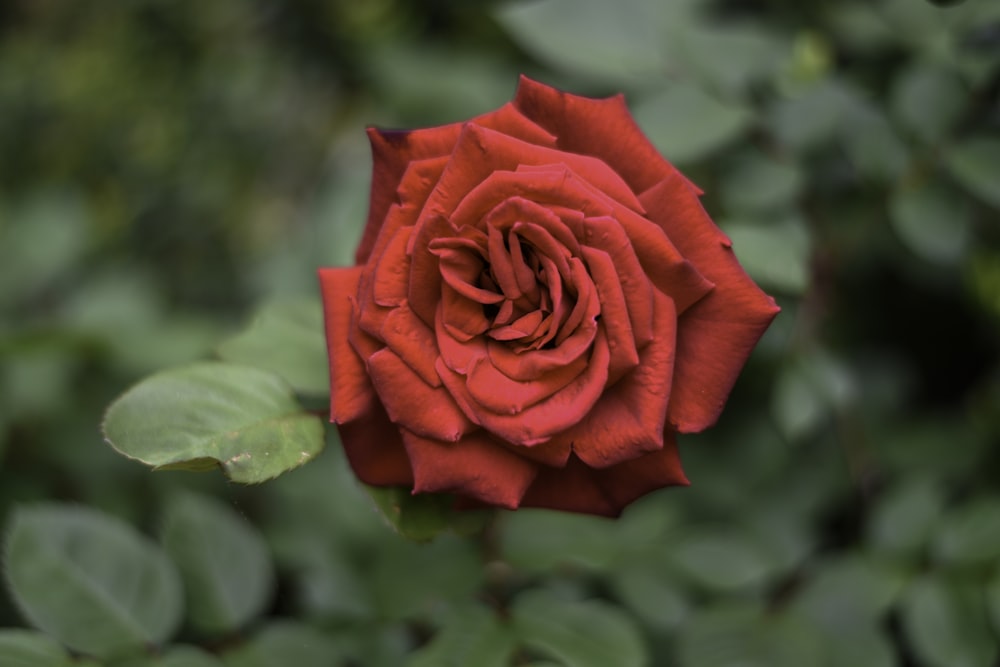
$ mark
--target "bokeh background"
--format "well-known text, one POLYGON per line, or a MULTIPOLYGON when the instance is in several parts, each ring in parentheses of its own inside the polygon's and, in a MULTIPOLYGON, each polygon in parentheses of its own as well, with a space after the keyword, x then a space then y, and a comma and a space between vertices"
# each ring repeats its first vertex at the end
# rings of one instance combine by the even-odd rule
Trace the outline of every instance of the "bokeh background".
MULTIPOLYGON (((215 517, 252 533, 263 556, 245 576, 262 591, 250 610, 219 627, 199 616, 197 593, 189 588, 186 620, 170 641, 201 647, 203 664, 389 667, 438 665, 996 667, 1000 660, 1000 2, 985 0, 934 4, 925 0, 524 0, 179 0, 7 0, 0 4, 0 520, 37 501, 70 502, 120 519, 156 541, 178 516, 215 517), (704 205, 727 233, 746 269, 784 308, 754 354, 716 428, 680 441, 692 487, 656 492, 613 521, 532 511, 504 515, 483 539, 445 535, 423 546, 396 536, 345 470, 334 436, 321 458, 273 482, 250 488, 227 484, 219 473, 152 472, 113 453, 99 433, 104 408, 133 382, 160 368, 206 358, 251 320, 258 305, 297 299, 317 304, 316 267, 349 264, 365 213, 370 166, 364 126, 416 127, 462 120, 509 101, 520 72, 576 93, 600 96, 623 91, 640 124, 662 151, 705 191, 704 205)), ((0 594, 0 627, 28 626, 9 592, 0 594)), ((168 664, 152 652, 141 664, 168 664)))

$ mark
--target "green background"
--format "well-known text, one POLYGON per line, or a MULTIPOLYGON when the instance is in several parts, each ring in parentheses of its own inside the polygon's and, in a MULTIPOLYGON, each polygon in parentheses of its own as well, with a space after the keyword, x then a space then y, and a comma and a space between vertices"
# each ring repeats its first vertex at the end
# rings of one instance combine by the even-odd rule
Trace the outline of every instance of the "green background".
MULTIPOLYGON (((499 3, 484 0, 22 1, 0 3, 0 496, 6 587, 0 595, 0 663, 7 665, 445 666, 996 667, 1000 648, 1000 2, 938 3, 916 0, 798 2, 791 0, 543 0, 499 3), (294 350, 316 351, 317 267, 349 264, 365 214, 370 167, 364 126, 414 127, 463 120, 509 101, 521 72, 566 90, 598 97, 622 91, 649 138, 705 192, 705 207, 731 237, 743 265, 783 308, 747 366, 717 427, 680 441, 691 487, 653 493, 613 521, 535 511, 505 514, 474 538, 445 534, 424 545, 397 536, 345 469, 335 436, 316 460, 271 482, 244 488, 217 473, 151 472, 101 442, 106 405, 149 372, 219 356, 231 361, 273 359, 308 406, 322 406, 322 375, 294 350), (248 338, 236 336, 267 303, 248 338)), ((377 497, 390 516, 398 497, 377 497)))

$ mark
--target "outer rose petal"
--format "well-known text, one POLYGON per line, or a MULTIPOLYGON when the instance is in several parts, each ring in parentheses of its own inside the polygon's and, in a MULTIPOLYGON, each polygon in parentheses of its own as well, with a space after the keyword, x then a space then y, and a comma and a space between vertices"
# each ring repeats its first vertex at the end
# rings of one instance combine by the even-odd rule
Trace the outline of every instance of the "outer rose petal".
POLYGON ((608 164, 625 179, 635 192, 642 192, 668 176, 681 174, 655 148, 639 127, 626 106, 622 94, 606 99, 594 99, 573 95, 550 87, 522 76, 513 104, 526 116, 557 136, 557 148, 568 152, 596 156, 608 164))
POLYGON ((729 240, 708 217, 690 186, 681 176, 675 174, 643 193, 640 197, 650 212, 650 218, 661 225, 680 250, 717 288, 682 315, 679 321, 676 365, 668 419, 680 432, 698 432, 715 423, 738 375, 758 340, 780 309, 746 274, 733 254, 729 240))
POLYGON ((470 434, 457 443, 443 443, 403 431, 403 441, 413 466, 414 476, 414 492, 451 492, 492 505, 513 509, 517 508, 525 491, 538 474, 538 465, 511 452, 482 432, 470 434))
POLYGON ((348 460, 357 477, 366 484, 382 486, 401 485, 410 486, 414 483, 410 462, 403 445, 399 429, 391 423, 382 406, 376 403, 375 408, 360 418, 338 426, 339 435, 348 460))
POLYGON ((593 470, 572 456, 564 469, 543 468, 522 499, 521 507, 535 507, 615 517, 630 503, 649 492, 671 485, 687 485, 688 481, 683 472, 673 435, 669 433, 662 449, 602 470, 593 470))
POLYGON ((342 423, 355 419, 371 410, 376 401, 374 390, 368 376, 364 362, 357 354, 349 342, 353 306, 352 301, 357 291, 362 267, 346 268, 326 268, 318 270, 323 301, 331 385, 331 421, 342 423))

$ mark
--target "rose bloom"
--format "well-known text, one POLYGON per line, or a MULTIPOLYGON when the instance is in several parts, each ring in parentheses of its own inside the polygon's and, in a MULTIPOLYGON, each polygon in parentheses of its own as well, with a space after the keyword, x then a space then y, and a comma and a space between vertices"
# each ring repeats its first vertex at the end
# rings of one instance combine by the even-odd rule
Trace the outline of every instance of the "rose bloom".
POLYGON ((700 191, 658 153, 632 119, 621 96, 598 100, 571 95, 522 77, 513 103, 466 122, 412 131, 369 130, 374 162, 369 214, 353 267, 320 269, 331 377, 331 412, 350 464, 363 483, 407 486, 415 492, 451 492, 473 506, 538 507, 613 516, 641 495, 668 485, 688 484, 677 453, 676 434, 701 431, 716 421, 741 367, 779 309, 741 269, 728 241, 699 204, 700 191))

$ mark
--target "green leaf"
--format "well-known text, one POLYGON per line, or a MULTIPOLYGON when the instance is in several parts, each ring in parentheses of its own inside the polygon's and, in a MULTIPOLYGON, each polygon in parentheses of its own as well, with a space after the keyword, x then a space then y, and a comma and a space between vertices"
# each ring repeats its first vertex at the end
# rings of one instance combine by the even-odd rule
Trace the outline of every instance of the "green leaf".
POLYGON ((600 570, 608 568, 622 546, 618 536, 619 525, 604 518, 543 510, 534 510, 503 515, 501 546, 503 558, 514 567, 532 572, 545 572, 569 564, 600 570))
POLYGON ((998 635, 1000 635, 1000 569, 994 575, 986 590, 986 598, 989 614, 994 631, 998 635))
POLYGON ((711 96, 697 85, 685 82, 677 82, 653 97, 643 100, 634 107, 634 116, 649 138, 670 161, 678 164, 689 163, 702 159, 734 142, 748 129, 753 120, 753 113, 749 108, 733 103, 726 103, 711 96))
POLYGON ((890 201, 890 219, 897 235, 915 254, 930 261, 943 264, 958 264, 965 256, 972 240, 973 212, 969 201, 959 193, 941 183, 928 183, 913 187, 900 187, 895 190, 890 201))
POLYGON ((969 191, 996 208, 1000 208, 1000 139, 978 135, 950 148, 945 155, 945 162, 954 178, 969 191))
POLYGON ((714 531, 707 530, 679 537, 670 550, 672 562, 680 573, 692 582, 704 588, 715 591, 728 591, 752 588, 761 584, 775 571, 776 561, 764 546, 749 537, 730 530, 720 530, 714 531))
POLYGON ((785 40, 759 26, 744 22, 723 24, 696 21, 674 21, 667 26, 667 47, 672 59, 677 61, 677 69, 691 74, 711 89, 724 91, 733 94, 743 95, 753 82, 773 76, 784 59, 791 54, 790 44, 785 40))
POLYGON ((770 109, 767 115, 767 123, 772 133, 780 143, 797 152, 806 152, 830 141, 835 135, 839 124, 841 111, 845 105, 846 93, 843 86, 834 81, 825 80, 790 97, 778 100, 770 109))
POLYGON ((245 643, 234 649, 222 654, 222 660, 226 667, 327 667, 338 664, 346 657, 344 648, 329 636, 310 626, 295 621, 278 621, 265 626, 245 643))
POLYGON ((790 615, 767 617, 754 607, 719 604, 708 607, 689 619, 678 632, 678 645, 679 663, 685 667, 800 667, 804 665, 823 665, 823 640, 814 629, 800 618, 790 615))
POLYGON ((896 181, 902 174, 909 160, 908 147, 899 137, 879 107, 875 106, 860 93, 852 90, 845 97, 839 121, 839 131, 841 142, 851 162, 862 177, 891 183, 896 181))
POLYGON ((12 595, 30 624, 50 634, 71 649, 100 657, 110 657, 170 638, 180 619, 182 608, 181 583, 174 567, 160 549, 126 524, 91 509, 70 506, 40 505, 16 510, 7 535, 5 561, 7 578, 12 595))
POLYGON ((955 74, 939 65, 927 63, 918 63, 900 72, 894 82, 891 98, 891 110, 897 120, 925 143, 935 143, 945 138, 960 116, 968 101, 968 94, 961 82, 955 74))
POLYGON ((769 156, 759 153, 750 153, 739 156, 726 170, 722 184, 721 196, 727 208, 734 214, 746 211, 767 211, 790 204, 801 190, 804 180, 803 172, 795 162, 779 161, 769 156))
POLYGON ((40 632, 11 628, 0 628, 0 663, 6 667, 71 667, 72 663, 69 655, 64 648, 48 636, 40 632))
POLYGON ((429 643, 410 655, 405 667, 464 667, 472 665, 479 667, 507 667, 515 647, 513 638, 508 628, 500 624, 494 612, 481 606, 462 606, 447 617, 442 628, 429 643))
POLYGON ((42 288, 70 268, 86 249, 88 225, 87 215, 82 198, 75 191, 41 190, 27 198, 11 211, 9 220, 0 225, 0 294, 0 303, 20 299, 42 288))
POLYGON ((558 70, 615 82, 653 78, 661 73, 665 60, 662 33, 666 20, 666 4, 652 0, 633 0, 614 4, 599 0, 541 0, 532 2, 512 2, 496 12, 496 17, 520 46, 544 63, 558 70))
POLYGON ((934 556, 938 561, 952 565, 987 566, 1000 560, 1000 498, 992 495, 975 499, 948 513, 940 523, 932 544, 934 556))
POLYGON ((433 611, 447 604, 464 603, 476 594, 483 584, 484 570, 474 542, 451 535, 443 535, 431 543, 421 544, 399 540, 371 555, 366 577, 377 614, 383 618, 400 620, 416 618, 424 619, 433 611))
POLYGON ((772 410, 781 432, 789 439, 795 441, 803 438, 816 431, 835 408, 847 406, 856 398, 857 390, 855 379, 843 363, 822 350, 816 350, 788 360, 779 375, 772 399, 772 410))
POLYGON ((609 584, 622 603, 651 628, 658 631, 671 630, 675 629, 689 613, 691 605, 682 593, 680 586, 659 562, 639 563, 631 561, 612 570, 609 584))
POLYGON ((274 574, 268 550, 261 537, 245 518, 223 504, 208 497, 187 493, 174 496, 167 504, 161 534, 163 546, 177 565, 184 585, 188 619, 193 627, 206 634, 222 634, 230 632, 244 625, 263 611, 273 592, 274 574))
POLYGON ((995 664, 998 649, 997 642, 991 631, 980 586, 952 581, 932 574, 924 576, 913 583, 902 600, 902 618, 904 632, 921 663, 931 667, 989 667, 995 664))
POLYGON ((887 612, 903 586, 903 577, 898 573, 856 553, 828 560, 814 570, 808 573, 791 606, 794 611, 809 618, 831 636, 837 637, 870 628, 874 629, 879 618, 887 612))
POLYGON ((731 240, 737 257, 748 273, 764 287, 795 294, 803 292, 809 285, 809 268, 810 246, 809 234, 802 221, 796 218, 788 218, 777 223, 768 224, 740 221, 720 221, 720 225, 731 240))
POLYGON ((159 469, 186 469, 203 470, 219 465, 233 482, 256 483, 275 477, 312 459, 324 446, 323 422, 317 417, 303 412, 286 384, 274 374, 249 367, 220 363, 205 362, 160 372, 144 380, 121 396, 108 410, 103 427, 106 438, 114 448, 124 455, 159 469))
POLYGON ((939 485, 923 476, 908 477, 880 497, 872 513, 867 529, 868 543, 878 551, 905 556, 915 561, 919 560, 940 520, 944 505, 944 497, 939 485))
POLYGON ((280 376, 299 393, 310 395, 329 394, 329 380, 322 308, 317 299, 297 299, 271 302, 261 307, 248 329, 221 344, 218 349, 219 356, 225 361, 252 366, 270 371, 280 376))
POLYGON ((514 599, 511 610, 515 635, 528 647, 559 660, 569 667, 641 667, 649 665, 649 658, 641 635, 631 620, 617 608, 601 601, 563 601, 546 591, 526 591, 514 599))
POLYGON ((223 667, 224 663, 210 653, 193 646, 174 646, 161 656, 147 656, 130 659, 120 662, 115 662, 112 667, 223 667))
POLYGON ((473 534, 483 527, 491 514, 489 511, 471 511, 455 509, 455 497, 447 494, 413 494, 409 489, 402 487, 365 487, 379 511, 391 527, 402 536, 417 542, 423 542, 431 540, 442 533, 452 531, 461 535, 473 534))

